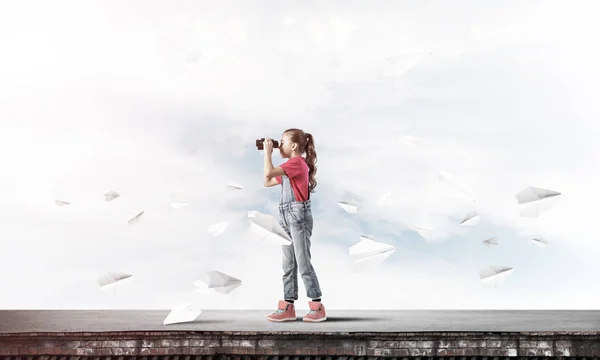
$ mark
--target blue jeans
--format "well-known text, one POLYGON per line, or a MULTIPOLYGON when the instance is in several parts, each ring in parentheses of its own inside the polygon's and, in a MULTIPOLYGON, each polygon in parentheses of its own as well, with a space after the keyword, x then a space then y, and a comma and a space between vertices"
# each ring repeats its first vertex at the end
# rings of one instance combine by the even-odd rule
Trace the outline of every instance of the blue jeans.
POLYGON ((292 239, 291 245, 282 245, 283 260, 282 265, 284 273, 282 277, 283 281, 284 299, 294 300, 298 300, 298 272, 302 278, 308 297, 312 299, 316 299, 322 296, 318 279, 315 271, 311 263, 310 240, 313 228, 313 220, 310 199, 306 201, 302 202, 295 201, 295 197, 288 178, 284 175, 282 178, 282 199, 279 206, 279 223, 292 239), (290 196, 290 192, 293 201, 289 201, 290 196))

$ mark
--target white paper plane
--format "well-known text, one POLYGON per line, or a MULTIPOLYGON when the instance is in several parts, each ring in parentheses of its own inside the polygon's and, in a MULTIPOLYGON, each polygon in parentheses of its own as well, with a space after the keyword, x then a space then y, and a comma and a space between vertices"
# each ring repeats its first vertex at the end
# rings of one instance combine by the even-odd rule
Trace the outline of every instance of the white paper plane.
POLYGON ((175 200, 170 202, 170 206, 174 208, 179 209, 183 208, 189 205, 189 202, 181 200, 175 200))
POLYGON ((197 280, 193 282, 193 283, 196 288, 196 292, 198 292, 205 295, 206 294, 213 293, 214 291, 214 289, 208 287, 210 286, 205 282, 201 280, 197 280))
POLYGON ((548 242, 545 238, 533 238, 532 240, 534 244, 540 247, 544 247, 547 246, 548 242))
POLYGON ((434 230, 435 229, 428 227, 419 225, 417 226, 413 226, 412 228, 422 237, 426 240, 428 240, 433 236, 434 230))
POLYGON ((241 185, 234 183, 229 183, 228 185, 227 183, 227 188, 234 190, 239 190, 243 188, 241 185))
POLYGON ((383 206, 387 205, 392 204, 395 198, 395 194, 394 194, 390 192, 385 194, 378 200, 377 205, 379 206, 383 206))
POLYGON ((248 230, 251 235, 261 243, 276 245, 291 245, 292 240, 279 223, 272 215, 261 213, 257 211, 252 211, 248 214, 250 223, 250 227, 248 230))
POLYGON ((191 322, 195 320, 203 312, 197 306, 190 303, 184 303, 173 308, 166 318, 165 318, 162 325, 167 325, 181 323, 191 322))
POLYGON ((395 56, 388 57, 385 59, 388 63, 388 65, 384 71, 387 76, 396 77, 401 77, 419 63, 427 56, 429 52, 420 52, 413 52, 395 56))
POLYGON ((479 223, 480 222, 480 218, 479 214, 475 211, 469 211, 459 225, 464 226, 473 226, 479 223))
POLYGON ((493 265, 485 268, 479 271, 478 273, 482 283, 487 285, 488 284, 492 284, 496 287, 504 282, 508 276, 514 272, 513 268, 505 266, 499 266, 493 265))
POLYGON ((105 287, 109 285, 115 284, 120 281, 130 278, 133 275, 129 274, 109 272, 107 274, 100 276, 97 280, 97 281, 101 288, 105 287))
POLYGON ((55 204, 59 206, 65 206, 70 205, 70 202, 63 201, 59 200, 55 200, 55 204))
POLYGON ((142 211, 127 221, 129 225, 133 225, 139 222, 141 218, 144 213, 144 211, 142 211))
POLYGON ((114 191, 110 191, 104 194, 104 200, 105 202, 109 202, 119 197, 121 195, 114 191))
POLYGON ((220 235, 225 232, 228 227, 229 223, 228 221, 223 221, 211 225, 208 230, 208 232, 212 233, 215 237, 220 235))
POLYGON ((416 149, 419 141, 417 138, 409 135, 402 135, 404 136, 400 136, 399 140, 406 146, 413 149, 416 149))
POLYGON ((472 191, 466 183, 463 178, 455 174, 450 173, 446 172, 439 172, 439 180, 444 183, 449 184, 459 190, 462 194, 466 196, 471 200, 475 201, 475 196, 472 191))
POLYGON ((359 209, 358 204, 355 200, 350 200, 352 201, 346 202, 341 201, 337 203, 342 209, 349 213, 357 213, 358 209, 359 209))
POLYGON ((529 187, 515 194, 519 209, 520 216, 525 217, 537 217, 551 208, 560 198, 561 193, 556 191, 543 189, 534 187, 529 187))
POLYGON ((484 244, 489 247, 494 247, 498 245, 498 242, 496 238, 494 237, 487 239, 483 241, 484 244))
POLYGON ((349 252, 355 264, 372 260, 376 263, 380 263, 395 252, 395 246, 375 241, 372 237, 364 235, 360 236, 361 241, 349 248, 349 252))
POLYGON ((213 289, 220 293, 227 294, 233 291, 238 287, 242 285, 242 281, 239 279, 221 272, 214 270, 206 273, 205 278, 209 289, 213 289))

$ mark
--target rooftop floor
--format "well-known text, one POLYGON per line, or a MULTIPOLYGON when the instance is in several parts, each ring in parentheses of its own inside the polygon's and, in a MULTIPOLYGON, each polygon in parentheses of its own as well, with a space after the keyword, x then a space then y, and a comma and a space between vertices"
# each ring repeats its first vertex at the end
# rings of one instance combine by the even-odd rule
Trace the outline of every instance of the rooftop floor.
POLYGON ((242 331, 267 332, 463 332, 600 332, 600 311, 537 311, 491 310, 381 311, 358 310, 328 311, 328 320, 321 323, 305 323, 300 319, 305 313, 297 311, 298 322, 271 323, 265 319, 274 310, 205 310, 194 322, 171 325, 163 325, 163 320, 169 314, 167 310, 0 310, 0 333, 43 332, 175 331, 242 331))

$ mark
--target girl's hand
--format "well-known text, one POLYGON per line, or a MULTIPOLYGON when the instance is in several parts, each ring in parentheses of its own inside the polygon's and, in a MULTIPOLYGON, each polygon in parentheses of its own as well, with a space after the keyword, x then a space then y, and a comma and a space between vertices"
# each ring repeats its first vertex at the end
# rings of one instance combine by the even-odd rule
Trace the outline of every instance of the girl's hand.
POLYGON ((273 143, 271 139, 269 138, 265 138, 265 140, 263 143, 264 154, 267 155, 271 155, 273 151, 273 143))

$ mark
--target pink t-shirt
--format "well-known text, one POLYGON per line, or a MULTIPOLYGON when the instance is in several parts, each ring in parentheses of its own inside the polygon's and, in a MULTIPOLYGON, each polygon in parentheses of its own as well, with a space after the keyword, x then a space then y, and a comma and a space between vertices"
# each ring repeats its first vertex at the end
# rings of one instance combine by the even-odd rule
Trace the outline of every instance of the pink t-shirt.
MULTIPOLYGON (((286 162, 280 165, 289 179, 297 201, 306 201, 309 197, 309 169, 304 157, 299 156, 291 158, 286 162)), ((279 184, 281 184, 282 180, 281 176, 277 176, 276 178, 279 184)))

